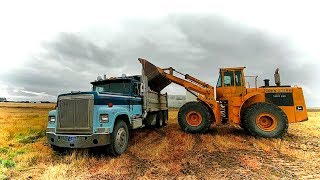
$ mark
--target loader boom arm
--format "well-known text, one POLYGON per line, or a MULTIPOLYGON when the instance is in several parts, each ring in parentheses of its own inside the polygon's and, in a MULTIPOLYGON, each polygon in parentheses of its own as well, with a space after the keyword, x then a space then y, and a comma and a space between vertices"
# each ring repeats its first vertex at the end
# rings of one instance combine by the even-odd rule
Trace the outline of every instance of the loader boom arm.
POLYGON ((196 92, 200 94, 193 94, 198 97, 196 98, 206 104, 210 110, 213 114, 212 121, 215 121, 219 125, 221 121, 220 111, 220 107, 219 103, 215 100, 214 93, 214 87, 194 77, 187 74, 183 74, 177 71, 171 67, 163 69, 154 65, 145 59, 139 58, 139 60, 143 67, 143 72, 144 76, 146 76, 148 80, 148 84, 150 88, 155 91, 160 91, 167 86, 172 82, 173 82, 181 86, 186 88, 189 92, 196 92), (185 77, 183 79, 173 74, 175 72, 185 77))
POLYGON ((149 83, 150 86, 155 88, 152 90, 161 90, 172 82, 173 82, 181 86, 186 88, 187 90, 192 91, 199 93, 200 94, 196 97, 210 106, 212 107, 214 103, 211 101, 215 101, 214 94, 214 87, 213 87, 206 83, 192 76, 187 74, 183 74, 177 71, 171 67, 169 68, 161 68, 154 65, 145 59, 139 58, 140 63, 143 65, 144 74, 148 77, 149 83), (183 79, 173 74, 175 72, 185 77, 183 79))
POLYGON ((194 91, 205 96, 209 96, 208 97, 213 94, 214 88, 206 83, 194 77, 187 74, 185 75, 177 71, 171 67, 170 68, 164 69, 159 69, 160 73, 162 71, 166 78, 175 83, 179 85, 184 87, 189 90, 194 91), (185 79, 180 78, 174 75, 173 72, 177 72, 182 75, 184 75, 185 79), (169 72, 164 72, 167 70, 169 70, 169 72))

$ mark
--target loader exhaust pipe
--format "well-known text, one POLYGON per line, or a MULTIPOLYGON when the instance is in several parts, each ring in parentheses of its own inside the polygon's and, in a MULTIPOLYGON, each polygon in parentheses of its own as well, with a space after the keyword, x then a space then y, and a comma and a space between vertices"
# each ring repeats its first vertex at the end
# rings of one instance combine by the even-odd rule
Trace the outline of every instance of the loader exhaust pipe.
POLYGON ((269 87, 270 85, 270 79, 265 79, 263 80, 265 84, 264 87, 269 87))

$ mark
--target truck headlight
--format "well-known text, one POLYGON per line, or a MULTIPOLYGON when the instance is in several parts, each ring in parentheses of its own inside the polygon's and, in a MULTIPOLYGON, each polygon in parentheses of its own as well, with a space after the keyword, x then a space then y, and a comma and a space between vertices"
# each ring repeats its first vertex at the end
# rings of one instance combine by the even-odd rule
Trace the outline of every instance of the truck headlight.
POLYGON ((100 122, 103 123, 108 123, 109 121, 109 119, 108 114, 101 114, 100 117, 100 122))
POLYGON ((55 116, 50 116, 49 115, 48 120, 50 123, 54 123, 56 121, 55 116))

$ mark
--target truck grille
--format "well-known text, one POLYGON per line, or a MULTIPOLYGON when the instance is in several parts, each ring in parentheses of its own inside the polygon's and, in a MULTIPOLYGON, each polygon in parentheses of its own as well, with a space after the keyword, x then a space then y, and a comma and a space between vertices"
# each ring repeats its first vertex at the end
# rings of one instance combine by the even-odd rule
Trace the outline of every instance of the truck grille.
POLYGON ((80 134, 88 134, 92 133, 93 119, 93 112, 94 100, 93 95, 83 94, 79 95, 76 95, 62 96, 59 98, 58 105, 58 112, 57 129, 57 133, 80 134))

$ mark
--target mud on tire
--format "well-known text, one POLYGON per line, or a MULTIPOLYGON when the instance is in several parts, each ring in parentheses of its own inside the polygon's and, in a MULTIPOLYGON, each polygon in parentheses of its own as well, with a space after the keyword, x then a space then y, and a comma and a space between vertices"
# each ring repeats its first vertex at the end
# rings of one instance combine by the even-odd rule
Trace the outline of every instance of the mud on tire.
POLYGON ((200 102, 188 102, 181 107, 178 114, 178 122, 180 126, 180 128, 184 131, 192 133, 201 133, 206 132, 209 128, 211 124, 211 114, 208 110, 206 106, 200 102))
POLYGON ((243 114, 243 119, 242 126, 245 131, 256 137, 273 138, 278 138, 284 136, 284 135, 287 131, 288 127, 288 120, 286 114, 277 106, 271 103, 261 102, 252 105, 245 110, 243 114))

